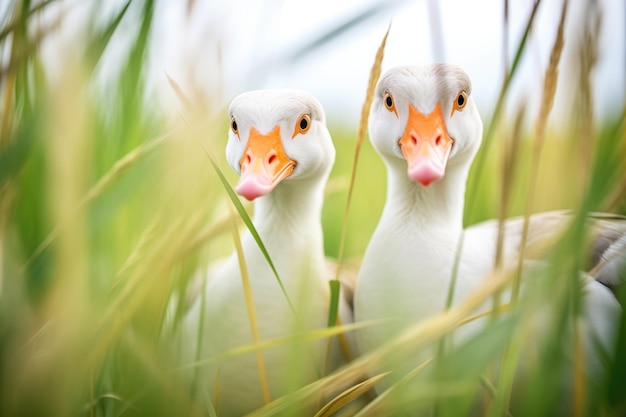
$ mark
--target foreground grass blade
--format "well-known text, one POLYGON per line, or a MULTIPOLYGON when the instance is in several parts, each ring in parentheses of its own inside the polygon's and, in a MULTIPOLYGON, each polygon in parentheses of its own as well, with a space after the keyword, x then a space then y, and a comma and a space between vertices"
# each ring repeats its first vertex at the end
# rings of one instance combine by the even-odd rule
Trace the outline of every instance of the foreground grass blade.
POLYGON ((87 50, 88 53, 94 66, 99 62, 104 52, 107 48, 112 37, 118 29, 120 23, 124 17, 132 1, 133 0, 128 0, 121 10, 99 35, 93 35, 93 38, 87 50))
POLYGON ((126 171, 143 157, 164 143, 170 137, 170 133, 162 136, 139 146, 117 161, 106 174, 101 177, 90 189, 83 198, 78 206, 73 213, 69 214, 64 222, 57 224, 30 256, 21 268, 24 270, 48 248, 61 232, 66 223, 72 220, 74 213, 83 209, 106 189, 126 171))
POLYGON ((360 383, 353 386, 340 394, 324 406, 321 410, 316 413, 314 417, 329 417, 344 407, 349 403, 355 400, 363 395, 372 388, 379 382, 389 375, 389 372, 385 372, 374 376, 360 383))
POLYGON ((225 360, 259 351, 287 345, 302 341, 306 342, 326 339, 344 333, 377 325, 385 324, 385 321, 370 321, 337 326, 304 332, 305 333, 295 333, 288 336, 264 340, 256 345, 248 345, 237 347, 214 357, 204 359, 178 367, 177 370, 184 370, 214 364, 218 363, 225 360))
MULTIPOLYGON (((233 238, 240 268, 242 283, 250 327, 254 344, 258 345, 261 341, 258 328, 258 324, 250 280, 248 273, 247 266, 239 234, 237 222, 231 208, 228 209, 231 211, 233 238)), ((271 399, 269 389, 263 356, 263 352, 257 349, 256 354, 257 363, 263 398, 265 404, 269 403, 271 399)))
MULTIPOLYGON (((365 375, 379 373, 390 360, 395 360, 401 355, 409 354, 420 347, 438 340, 443 335, 457 328, 460 323, 497 291, 501 291, 505 286, 510 284, 513 278, 513 271, 498 271, 484 280, 483 284, 470 295, 444 313, 416 323, 386 344, 358 358, 338 371, 311 384, 285 397, 280 398, 248 415, 254 417, 281 415, 293 405, 308 401, 316 395, 321 394, 328 394, 334 388, 352 383, 365 375)), ((535 248, 541 253, 545 248, 542 244, 535 248)))
MULTIPOLYGON (((276 268, 251 219, 224 175, 208 150, 201 143, 201 146, 226 191, 228 196, 237 210, 241 218, 253 237, 267 261, 275 276, 282 292, 291 310, 295 314, 295 309, 290 299, 276 268)), ((168 81, 175 93, 189 112, 191 109, 191 102, 182 90, 179 84, 171 77, 167 75, 168 81)))
MULTIPOLYGON (((337 324, 339 312, 340 295, 341 287, 339 280, 329 280, 330 296, 329 311, 328 316, 327 327, 331 328, 337 324)), ((333 339, 329 338, 326 344, 326 350, 324 364, 323 366, 322 375, 326 375, 330 361, 332 343, 333 339)), ((343 335, 339 334, 339 338, 341 339, 342 346, 345 345, 345 340, 343 340, 343 335)))
MULTIPOLYGON (((481 180, 486 163, 486 159, 497 127, 504 107, 504 103, 508 93, 510 85, 517 72, 521 58, 539 6, 542 0, 537 0, 534 4, 523 35, 516 50, 516 54, 508 74, 503 81, 493 114, 488 129, 484 136, 481 151, 477 154, 476 159, 473 164, 475 171, 468 187, 469 190, 476 190, 481 180)), ((466 214, 464 218, 474 220, 475 199, 466 200, 466 214)))
POLYGON ((217 174, 229 197, 235 207, 241 218, 253 237, 267 261, 275 276, 282 292, 293 314, 295 315, 295 310, 277 270, 274 265, 269 254, 258 233, 255 227, 242 204, 226 178, 208 151, 203 147, 204 150, 212 166, 217 174))
POLYGON ((344 253, 348 222, 348 217, 350 210, 358 163, 360 152, 367 128, 368 121, 370 110, 374 97, 376 85, 381 74, 382 62, 387 39, 391 28, 390 24, 377 51, 373 65, 371 69, 366 94, 365 100, 362 106, 358 132, 357 137, 352 171, 350 181, 341 235, 337 260, 336 280, 338 280, 344 253))
MULTIPOLYGON (((328 322, 329 326, 336 321, 338 309, 340 284, 339 279, 344 252, 347 234, 348 220, 355 181, 357 168, 360 152, 367 128, 370 109, 374 98, 375 88, 381 73, 382 63, 384 55, 384 50, 391 26, 390 24, 377 51, 373 65, 371 69, 365 100, 362 107, 361 115, 357 137, 352 171, 349 185, 343 224, 340 239, 335 278, 334 283, 331 281, 331 292, 335 286, 337 295, 332 295, 328 322)), ((339 338, 347 359, 350 360, 352 355, 348 352, 347 343, 344 336, 340 334, 339 338)), ((331 341, 329 340, 327 348, 327 353, 326 362, 328 362, 330 350, 330 345, 331 341)))
POLYGON ((427 360, 415 368, 392 386, 381 393, 370 403, 355 416, 357 417, 376 416, 384 414, 385 410, 389 411, 387 403, 393 402, 394 395, 396 394, 399 389, 403 388, 405 384, 411 381, 432 363, 433 359, 432 358, 427 360))
POLYGON ((538 178, 540 157, 545 139, 545 132, 547 120, 552 108, 558 80, 558 68, 564 44, 564 25, 567 12, 567 1, 564 1, 556 37, 552 49, 548 66, 545 73, 541 105, 535 128, 535 145, 533 151, 530 183, 526 203, 518 264, 518 273, 513 285, 512 294, 512 300, 515 302, 519 294, 525 247, 528 235, 530 216, 538 178))
MULTIPOLYGON (((50 4, 57 0, 46 0, 36 3, 32 8, 25 10, 22 6, 22 13, 26 12, 24 17, 20 18, 25 20, 25 19, 29 18, 34 14, 41 11, 50 4)), ((16 30, 17 24, 18 26, 20 22, 14 21, 3 27, 0 31, 0 42, 4 41, 7 36, 16 30)), ((23 2, 24 7, 27 3, 23 2)))
POLYGON ((337 322, 338 314, 339 310, 340 294, 340 281, 336 280, 329 281, 330 291, 330 304, 328 320, 327 326, 330 327, 334 326, 337 322))

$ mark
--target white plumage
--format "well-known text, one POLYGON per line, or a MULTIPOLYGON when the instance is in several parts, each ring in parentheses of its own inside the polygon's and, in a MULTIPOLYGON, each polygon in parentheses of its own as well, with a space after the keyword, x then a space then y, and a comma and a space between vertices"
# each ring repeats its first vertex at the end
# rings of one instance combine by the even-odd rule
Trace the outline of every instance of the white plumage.
MULTIPOLYGON (((462 224, 466 181, 471 163, 480 145, 482 136, 482 122, 471 95, 471 83, 467 74, 456 65, 436 64, 419 67, 400 67, 389 70, 379 81, 369 120, 370 140, 386 165, 388 177, 387 198, 381 218, 364 256, 355 291, 355 321, 388 319, 390 324, 367 328, 357 333, 357 344, 361 352, 368 352, 390 340, 409 325, 443 312, 453 273, 453 267, 462 234, 464 241, 453 299, 455 304, 471 293, 494 268, 498 225, 494 220, 463 230, 462 224)), ((603 348, 610 352, 614 345, 614 325, 619 318, 620 306, 610 290, 593 279, 586 286, 585 310, 587 314, 586 336, 597 335, 603 348)), ((554 232, 568 215, 552 212, 533 216, 530 227, 529 242, 554 232)), ((624 238, 626 223, 623 219, 612 223, 605 221, 607 228, 597 231, 599 235, 612 235, 608 250, 604 247, 602 252, 615 258, 624 260, 624 238), (622 250, 621 258, 615 254, 622 250)), ((518 258, 523 218, 507 221, 503 257, 509 265, 518 258)), ((592 359, 586 362, 592 366, 600 366, 599 361, 592 359)), ((591 343, 587 345, 591 357, 595 348, 591 343)), ((466 325, 465 334, 475 331, 466 325)))
MULTIPOLYGON (((279 274, 295 310, 291 310, 268 263, 252 237, 247 231, 242 236, 242 243, 251 285, 261 341, 266 341, 326 327, 328 318, 330 274, 324 257, 321 218, 324 187, 335 157, 335 150, 325 123, 325 115, 319 102, 308 93, 289 90, 249 91, 236 97, 230 105, 231 126, 226 151, 227 161, 241 177, 235 190, 249 199, 256 199, 253 222, 279 274)), ((185 346, 184 362, 195 362, 198 333, 202 335, 199 356, 201 360, 211 359, 237 348, 253 344, 237 257, 234 252, 222 268, 208 279, 202 301, 198 298, 184 321, 183 342, 185 346), (201 330, 201 305, 205 307, 201 330)), ((220 415, 242 415, 264 405, 257 360, 254 352, 199 367, 197 392, 219 402, 220 415)), ((305 342, 297 340, 286 345, 263 350, 263 356, 272 400, 321 376, 327 340, 305 342)), ((351 322, 351 312, 343 299, 340 306, 341 317, 344 322, 351 322)), ((339 349, 333 349, 331 356, 331 369, 343 360, 339 349)))

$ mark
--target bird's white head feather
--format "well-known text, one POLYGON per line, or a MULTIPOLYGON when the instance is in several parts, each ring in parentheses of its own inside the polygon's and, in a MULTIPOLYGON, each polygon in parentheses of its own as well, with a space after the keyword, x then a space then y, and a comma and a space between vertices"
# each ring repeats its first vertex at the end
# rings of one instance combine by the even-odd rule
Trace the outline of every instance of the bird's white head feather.
POLYGON ((326 126, 324 110, 316 98, 307 92, 296 90, 256 90, 243 93, 234 98, 230 104, 229 111, 230 119, 236 121, 238 131, 237 135, 230 128, 226 152, 227 159, 232 168, 240 175, 241 171, 240 164, 252 127, 262 134, 266 134, 279 126, 282 145, 288 157, 297 163, 293 172, 285 181, 289 181, 297 179, 326 176, 332 167, 335 157, 335 151, 330 134, 326 126), (309 115, 311 124, 306 133, 296 133, 299 118, 305 114, 309 115))
POLYGON ((409 104, 413 105, 418 111, 426 115, 431 113, 440 102, 447 132, 454 142, 448 158, 451 166, 455 159, 462 159, 470 163, 480 145, 482 138, 482 122, 471 95, 471 82, 469 77, 460 67, 450 64, 431 64, 422 66, 403 66, 394 68, 386 72, 378 82, 369 120, 369 132, 371 141, 376 149, 387 162, 404 158, 398 143, 406 127, 409 113, 409 104), (467 102, 462 110, 453 110, 455 100, 461 91, 466 92, 467 102), (384 102, 386 93, 393 95, 396 112, 387 110, 384 102))

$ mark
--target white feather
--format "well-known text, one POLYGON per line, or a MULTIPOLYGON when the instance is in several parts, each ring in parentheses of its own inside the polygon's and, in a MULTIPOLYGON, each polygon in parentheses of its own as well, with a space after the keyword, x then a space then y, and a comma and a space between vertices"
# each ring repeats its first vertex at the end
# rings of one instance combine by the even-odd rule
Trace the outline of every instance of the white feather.
MULTIPOLYGON (((419 67, 400 67, 390 70, 379 81, 369 120, 370 139, 386 165, 388 177, 387 199, 382 215, 364 256, 355 291, 355 321, 389 319, 393 325, 373 327, 357 332, 357 344, 363 354, 384 344, 411 324, 444 312, 460 238, 464 237, 453 301, 458 302, 471 293, 494 268, 498 225, 494 220, 464 230, 462 224, 466 182, 470 166, 482 140, 482 121, 472 99, 470 78, 458 67, 446 63, 419 67), (424 114, 431 114, 437 103, 441 103, 445 125, 454 142, 443 178, 425 187, 411 180, 407 174, 407 164, 398 144, 407 123, 409 103, 424 114), (452 112, 452 104, 461 90, 467 91, 467 103, 462 110, 452 112), (397 115, 384 106, 383 100, 387 91, 393 95, 397 115)), ((592 339, 599 339, 601 345, 609 351, 614 344, 615 323, 619 318, 620 306, 607 288, 592 280, 586 286, 584 334, 590 372, 602 366, 595 356, 592 339)), ((563 213, 546 213, 532 217, 528 243, 554 232, 568 217, 563 213)), ((503 258, 508 265, 517 262, 523 219, 513 219, 506 224, 503 258)), ((609 250, 624 252, 625 239, 609 250)), ((464 329, 464 333, 473 333, 478 323, 464 329)), ((407 364, 407 371, 417 363, 407 364)))
MULTIPOLYGON (((288 156, 297 163, 293 173, 268 194, 256 199, 253 221, 296 310, 291 310, 268 263, 251 235, 246 231, 241 238, 250 279, 261 341, 266 341, 326 327, 329 307, 329 275, 324 256, 321 217, 324 187, 335 157, 335 152, 330 135, 325 125, 324 112, 317 100, 307 93, 289 90, 249 91, 236 97, 230 107, 230 116, 236 118, 239 136, 230 131, 226 152, 227 160, 236 172, 240 172, 239 164, 252 126, 264 135, 279 124, 283 146, 288 156), (306 133, 293 136, 294 126, 304 112, 311 116, 311 126, 306 133)), ((184 345, 183 362, 195 363, 198 335, 202 335, 199 360, 209 360, 241 347, 253 345, 237 256, 234 252, 220 270, 209 278, 203 295, 197 299, 184 321, 183 335, 184 345), (202 317, 201 307, 204 302, 205 310, 202 317)), ((213 397, 218 377, 220 415, 242 415, 262 406, 263 400, 256 356, 252 353, 219 360, 198 368, 198 392, 213 397)), ((263 354, 271 398, 275 399, 319 377, 322 371, 327 340, 319 340, 311 343, 297 342, 264 350, 263 354)), ((341 319, 346 323, 351 321, 351 312, 343 299, 340 306, 341 319)), ((335 348, 332 353, 330 370, 342 363, 341 353, 335 348)))

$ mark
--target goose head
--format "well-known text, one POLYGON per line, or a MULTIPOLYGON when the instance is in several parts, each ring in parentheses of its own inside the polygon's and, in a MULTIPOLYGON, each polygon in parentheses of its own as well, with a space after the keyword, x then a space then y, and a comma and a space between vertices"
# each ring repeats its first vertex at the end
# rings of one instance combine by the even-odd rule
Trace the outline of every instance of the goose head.
POLYGON ((282 183, 310 179, 325 180, 334 162, 335 150, 325 123, 325 116, 322 106, 313 96, 305 92, 294 90, 258 90, 244 93, 234 98, 229 107, 230 127, 226 155, 229 164, 239 174, 240 178, 235 191, 249 200, 268 194, 282 183))
POLYGON ((471 82, 467 74, 457 66, 449 64, 433 64, 418 67, 408 66, 396 67, 385 73, 378 83, 370 114, 369 125, 370 140, 375 148, 389 166, 406 171, 409 178, 425 187, 436 181, 442 181, 448 171, 462 165, 468 168, 480 144, 482 136, 482 122, 471 95, 471 82))

